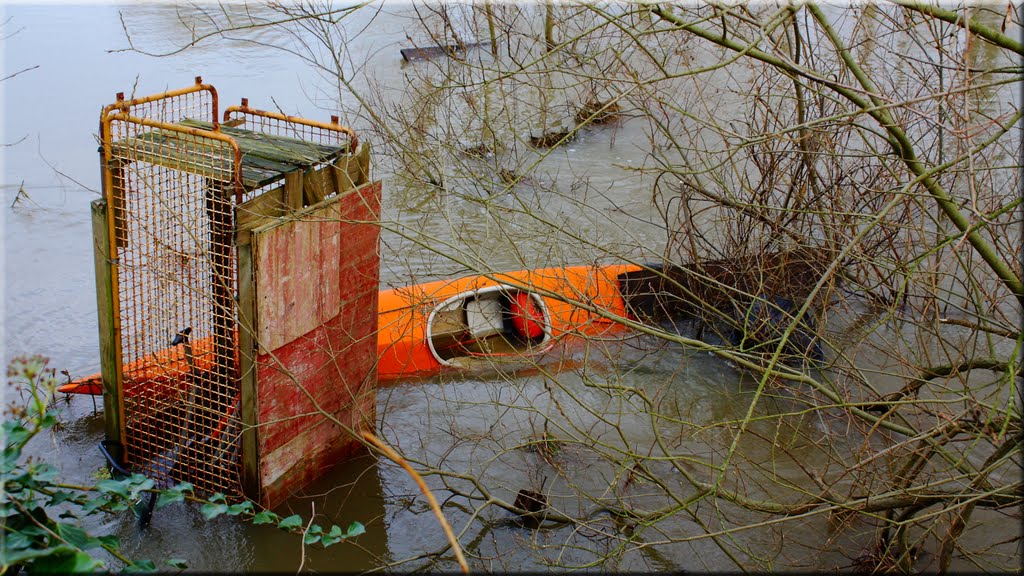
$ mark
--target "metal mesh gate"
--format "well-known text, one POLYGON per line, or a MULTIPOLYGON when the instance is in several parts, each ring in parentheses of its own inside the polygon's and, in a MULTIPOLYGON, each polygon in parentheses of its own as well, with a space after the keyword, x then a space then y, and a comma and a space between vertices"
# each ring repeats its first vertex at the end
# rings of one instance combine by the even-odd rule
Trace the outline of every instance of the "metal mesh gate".
POLYGON ((217 124, 217 91, 197 79, 196 86, 152 97, 118 102, 104 109, 101 124, 101 150, 112 264, 113 314, 126 461, 162 485, 188 480, 201 492, 238 493, 237 439, 239 432, 233 205, 242 192, 237 147, 229 138, 179 124, 188 118, 217 124))
POLYGON ((254 412, 256 344, 252 326, 255 287, 251 263, 250 232, 269 219, 292 218, 306 207, 365 183, 368 149, 359 146, 354 133, 336 122, 324 123, 249 108, 247 102, 228 108, 219 122, 217 91, 198 77, 194 86, 157 95, 126 100, 122 94, 102 111, 100 126, 104 203, 94 203, 94 237, 97 243, 97 281, 108 441, 120 447, 119 460, 165 486, 187 480, 201 493, 242 494, 241 461, 256 462, 251 436, 258 420, 254 412))

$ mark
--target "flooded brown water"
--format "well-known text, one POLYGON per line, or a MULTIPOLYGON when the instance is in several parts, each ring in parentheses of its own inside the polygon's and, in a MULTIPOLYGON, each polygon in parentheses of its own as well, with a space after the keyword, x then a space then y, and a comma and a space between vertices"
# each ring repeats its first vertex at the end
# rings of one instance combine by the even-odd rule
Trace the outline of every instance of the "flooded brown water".
MULTIPOLYGON (((197 74, 217 87, 225 106, 247 96, 255 106, 323 120, 337 111, 329 84, 294 56, 253 43, 221 39, 162 59, 117 50, 127 45, 116 5, 48 6, 4 5, 4 75, 29 69, 3 83, 4 165, 4 359, 27 352, 47 355, 53 366, 79 376, 99 369, 89 205, 99 192, 95 132, 100 108, 121 91, 142 95, 188 85, 197 74)), ((381 435, 410 459, 481 477, 496 495, 511 502, 520 488, 545 488, 558 508, 583 514, 594 505, 579 494, 603 495, 619 481, 612 457, 621 452, 651 453, 657 435, 673 438, 679 450, 715 461, 727 440, 720 431, 687 432, 707 424, 743 418, 753 387, 749 376, 706 352, 637 338, 594 346, 582 353, 595 361, 553 377, 565 393, 556 405, 550 392, 550 376, 538 371, 490 378, 446 378, 381 388, 376 409, 381 435), (541 454, 529 444, 545 432, 545 423, 561 438, 584 432, 603 441, 600 450, 566 442, 556 454, 541 454), (640 389, 656 400, 673 421, 653 424, 633 397, 605 393, 601 385, 640 389)), ((612 127, 589 129, 545 158, 534 185, 518 186, 516 196, 480 189, 455 167, 447 170, 454 185, 445 193, 399 177, 396 159, 381 159, 375 176, 384 180, 384 232, 382 238, 382 288, 466 273, 476 266, 500 270, 593 261, 609 252, 656 261, 667 239, 651 201, 651 183, 627 169, 642 164, 643 127, 628 122, 612 127), (524 207, 543 212, 559 231, 556 235, 523 215, 524 207), (571 193, 550 194, 545 191, 579 181, 587 184, 571 193), (587 243, 566 243, 574 235, 587 243)), ((229 518, 206 522, 193 506, 172 506, 157 512, 150 527, 141 532, 130 515, 106 518, 89 527, 118 534, 128 555, 158 561, 183 557, 193 569, 208 571, 296 571, 364 571, 383 567, 455 569, 450 553, 435 564, 421 555, 442 549, 445 539, 411 479, 397 466, 367 457, 340 466, 282 507, 325 524, 361 521, 368 529, 355 543, 302 552, 297 537, 229 518)), ((624 544, 613 519, 596 517, 587 531, 564 527, 535 531, 511 522, 511 514, 495 508, 475 511, 479 503, 453 497, 444 510, 479 571, 541 570, 550 565, 583 566, 606 554, 619 559, 603 566, 613 570, 736 570, 725 552, 700 534, 715 530, 713 510, 660 523, 655 530, 635 530, 627 553, 615 553, 624 544), (667 546, 641 545, 674 539, 667 546)), ((827 458, 816 443, 805 440, 828 434, 833 451, 863 440, 816 416, 789 419, 785 426, 756 425, 737 448, 745 461, 773 467, 773 475, 799 477, 800 466, 827 458)), ((814 568, 849 564, 849 552, 862 544, 854 537, 824 539, 825 519, 812 518, 777 529, 745 530, 729 536, 737 547, 757 551, 773 566, 814 568)), ((368 61, 354 82, 367 88, 400 90, 423 74, 399 56, 412 9, 394 4, 347 48, 354 61, 368 61)), ((59 403, 66 425, 51 437, 37 439, 33 451, 58 464, 69 480, 90 478, 101 466, 102 414, 88 397, 59 403)), ((190 39, 173 4, 140 4, 126 11, 124 20, 139 46, 155 50, 175 48, 190 39)), ((268 29, 246 37, 265 43, 288 44, 290 37, 268 29)), ((654 507, 663 503, 640 489, 633 497, 654 507)), ((668 482, 680 482, 668 465, 656 471, 668 482)), ((449 102, 434 111, 436 117, 453 112, 449 102)), ((440 478, 427 477, 444 499, 440 478)), ((399 100, 409 110, 417 103, 399 100)))

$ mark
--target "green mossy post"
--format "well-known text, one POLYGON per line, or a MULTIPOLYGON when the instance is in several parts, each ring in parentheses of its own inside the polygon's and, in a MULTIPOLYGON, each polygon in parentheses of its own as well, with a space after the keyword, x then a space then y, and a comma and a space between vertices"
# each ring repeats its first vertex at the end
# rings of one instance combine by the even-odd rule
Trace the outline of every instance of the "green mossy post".
POLYGON ((108 441, 119 446, 121 450, 113 456, 123 462, 124 456, 124 413, 117 366, 117 345, 114 316, 113 291, 107 209, 107 201, 98 198, 91 203, 94 251, 97 306, 100 349, 101 371, 104 393, 105 434, 108 441))
POLYGON ((236 244, 236 250, 238 269, 238 309, 239 329, 238 334, 242 432, 241 439, 241 485, 246 496, 255 501, 260 501, 260 492, 257 393, 256 349, 254 338, 256 327, 255 287, 253 279, 251 236, 247 233, 243 235, 244 243, 236 244))

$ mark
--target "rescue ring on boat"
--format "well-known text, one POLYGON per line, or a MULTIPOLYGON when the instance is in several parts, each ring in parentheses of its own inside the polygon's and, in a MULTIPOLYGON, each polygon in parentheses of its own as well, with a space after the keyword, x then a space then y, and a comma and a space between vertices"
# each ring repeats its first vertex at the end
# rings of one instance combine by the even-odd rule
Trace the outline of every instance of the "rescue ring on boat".
POLYGON ((523 337, 530 341, 544 334, 544 315, 542 310, 538 308, 533 298, 526 292, 517 292, 511 302, 510 307, 512 323, 516 331, 523 337))

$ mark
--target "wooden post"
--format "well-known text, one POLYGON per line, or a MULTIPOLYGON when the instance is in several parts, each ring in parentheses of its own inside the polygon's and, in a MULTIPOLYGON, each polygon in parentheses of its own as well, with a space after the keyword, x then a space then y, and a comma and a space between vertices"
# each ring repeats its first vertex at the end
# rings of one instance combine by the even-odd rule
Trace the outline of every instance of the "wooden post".
POLYGON ((334 174, 334 186, 337 193, 341 194, 370 182, 369 173, 370 149, 366 143, 360 143, 353 154, 340 157, 331 169, 334 174))
POLYGON ((303 206, 303 196, 304 192, 303 173, 300 169, 285 174, 285 185, 284 198, 286 210, 291 211, 301 210, 303 206))
POLYGON ((240 453, 241 457, 241 482, 243 491, 249 499, 260 502, 259 445, 258 439, 257 374, 255 337, 257 323, 256 318, 256 302, 255 285, 253 277, 251 236, 247 231, 243 238, 245 242, 236 245, 238 268, 238 306, 239 328, 238 337, 240 369, 239 383, 241 399, 240 413, 242 424, 240 453))
POLYGON ((118 345, 114 319, 113 289, 107 209, 107 201, 100 199, 91 202, 96 290, 100 349, 101 371, 104 392, 103 396, 106 440, 120 446, 120 453, 112 455, 123 464, 125 455, 124 430, 125 430, 123 396, 118 375, 117 356, 118 345))

